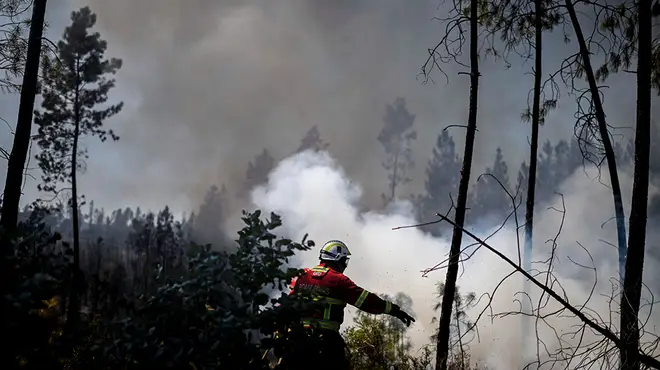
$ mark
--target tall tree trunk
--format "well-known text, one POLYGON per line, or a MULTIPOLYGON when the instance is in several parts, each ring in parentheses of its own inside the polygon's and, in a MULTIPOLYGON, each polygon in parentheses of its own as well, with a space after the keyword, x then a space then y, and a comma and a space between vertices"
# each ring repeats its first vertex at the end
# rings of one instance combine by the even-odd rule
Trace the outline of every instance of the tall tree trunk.
POLYGON ((477 122, 478 85, 480 77, 478 59, 478 0, 471 0, 470 9, 470 78, 471 84, 469 100, 469 112, 464 153, 455 214, 455 220, 456 226, 453 231, 449 260, 442 300, 437 341, 436 364, 436 370, 447 370, 450 333, 450 326, 455 293, 462 239, 462 229, 465 219, 468 189, 471 171, 472 159, 477 122))
POLYGON ((9 234, 16 228, 24 170, 30 143, 34 104, 36 95, 44 24, 47 0, 35 0, 33 5, 25 69, 23 76, 17 122, 11 154, 9 158, 0 220, 0 224, 9 234))
POLYGON ((629 235, 625 274, 623 285, 623 295, 620 308, 621 314, 620 318, 621 338, 623 347, 621 353, 621 370, 640 370, 638 352, 640 336, 638 324, 638 315, 640 306, 645 250, 648 199, 651 123, 651 65, 652 37, 651 0, 638 0, 638 51, 637 84, 637 98, 634 177, 631 208, 629 224, 629 235))
POLYGON ((579 48, 581 57, 588 82, 596 115, 597 122, 608 166, 613 196, 617 229, 618 242, 619 270, 620 282, 622 283, 625 272, 626 244, 625 216, 624 212, 620 186, 617 169, 616 160, 612 144, 610 139, 603 107, 592 66, 590 60, 590 53, 573 5, 572 0, 565 0, 565 5, 568 11, 579 44, 579 48))
MULTIPOLYGON (((11 154, 8 161, 6 178, 0 215, 0 228, 5 230, 0 239, 0 296, 4 296, 8 290, 12 276, 9 267, 4 265, 4 256, 12 252, 9 241, 17 226, 19 208, 24 171, 31 138, 31 134, 34 104, 36 98, 40 59, 46 7, 47 0, 35 0, 33 5, 25 68, 23 77, 17 121, 11 154)), ((0 351, 0 363, 12 366, 16 359, 10 351, 0 351)), ((1 331, 6 332, 4 319, 1 331)))
MULTIPOLYGON (((532 115, 531 120, 532 128, 527 191, 525 218, 524 253, 523 267, 527 272, 531 272, 531 265, 533 245, 533 222, 537 165, 539 133, 540 119, 541 121, 540 101, 542 78, 542 22, 543 12, 542 8, 543 0, 535 0, 535 9, 536 13, 535 22, 535 62, 533 96, 532 115)), ((522 334, 523 348, 525 350, 528 343, 527 337, 529 334, 529 318, 523 315, 522 318, 522 334)), ((530 289, 530 281, 525 278, 524 285, 524 291, 529 297, 530 289)), ((528 300, 525 300, 526 310, 530 309, 528 300)), ((527 351, 523 351, 524 356, 527 351)))
POLYGON ((82 272, 80 268, 80 246, 79 223, 78 191, 77 186, 77 159, 81 120, 79 102, 79 84, 77 84, 74 101, 74 108, 75 112, 74 117, 75 125, 71 158, 71 184, 72 188, 71 195, 72 220, 73 234, 73 271, 72 286, 70 290, 69 307, 67 315, 67 325, 70 335, 74 333, 78 326, 80 315, 80 290, 82 286, 82 272))
POLYGON ((397 182, 398 168, 399 153, 398 150, 395 154, 394 161, 394 166, 390 187, 390 191, 391 191, 389 203, 393 202, 395 197, 396 191, 397 182))

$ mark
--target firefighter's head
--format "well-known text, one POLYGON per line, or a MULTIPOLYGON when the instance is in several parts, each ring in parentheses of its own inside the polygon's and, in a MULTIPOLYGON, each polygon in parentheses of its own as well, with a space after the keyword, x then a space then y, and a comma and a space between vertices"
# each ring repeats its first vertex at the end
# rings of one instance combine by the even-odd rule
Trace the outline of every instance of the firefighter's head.
POLYGON ((346 244, 338 240, 330 240, 323 245, 321 249, 319 259, 326 264, 340 272, 344 272, 348 264, 351 253, 346 244))

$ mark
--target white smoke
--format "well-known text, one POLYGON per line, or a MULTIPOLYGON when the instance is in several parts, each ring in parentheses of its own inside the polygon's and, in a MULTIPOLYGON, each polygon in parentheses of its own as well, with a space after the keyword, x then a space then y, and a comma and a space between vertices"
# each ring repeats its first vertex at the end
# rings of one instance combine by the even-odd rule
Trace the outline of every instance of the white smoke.
MULTIPOLYGON (((359 185, 347 178, 344 171, 328 153, 303 152, 285 159, 271 172, 268 183, 255 189, 252 194, 253 204, 266 212, 276 212, 282 216, 284 225, 278 234, 299 241, 306 232, 319 243, 331 239, 340 239, 348 244, 352 252, 352 258, 346 273, 359 285, 370 291, 393 295, 401 291, 411 296, 417 321, 407 332, 417 346, 427 344, 437 325, 430 322, 436 314, 432 309, 435 302, 435 283, 445 279, 445 270, 434 272, 425 278, 420 272, 446 259, 450 241, 432 237, 421 228, 391 230, 395 227, 416 224, 412 205, 408 201, 400 200, 385 213, 359 210, 358 206, 362 191, 359 185)), ((557 271, 566 295, 575 305, 583 304, 594 282, 594 275, 588 270, 571 265, 566 256, 582 264, 589 265, 589 258, 575 243, 579 240, 588 248, 600 267, 612 266, 598 270, 598 285, 589 306, 607 320, 609 313, 607 295, 612 292, 608 277, 616 275, 616 251, 597 239, 613 240, 614 226, 601 228, 602 221, 590 223, 585 220, 611 213, 609 189, 589 180, 581 172, 563 186, 570 196, 564 198, 567 210, 563 234, 558 241, 557 271)), ((518 310, 522 280, 517 274, 499 288, 492 305, 479 322, 480 341, 470 343, 471 356, 495 369, 522 368, 534 354, 528 354, 527 359, 522 359, 520 317, 492 318, 489 314, 518 310)), ((491 293, 500 280, 512 271, 511 267, 485 249, 481 249, 462 266, 458 284, 462 293, 474 292, 478 295, 491 293)), ((539 206, 535 239, 535 260, 546 260, 552 245, 543 243, 555 234, 563 215, 539 206)), ((518 259, 516 232, 514 225, 503 228, 488 243, 517 263, 518 259)), ((559 334, 570 332, 578 322, 569 318, 554 318, 550 323, 559 334)), ((551 351, 559 345, 554 332, 541 324, 538 331, 551 351)), ((317 263, 318 251, 312 250, 299 256, 301 266, 312 266, 317 263)), ((485 305, 487 299, 482 299, 480 305, 468 313, 473 321, 485 305)), ((355 309, 349 308, 344 327, 350 325, 355 309)), ((547 312, 560 307, 553 301, 543 310, 547 312)), ((464 236, 464 247, 473 242, 469 237, 464 236)), ((474 231, 478 236, 485 237, 490 232, 474 231)), ((538 296, 539 289, 533 289, 533 300, 538 296)), ((563 209, 559 200, 556 209, 563 209)), ((563 338, 569 342, 580 339, 563 338)), ((628 183, 624 183, 624 190, 629 189, 628 183)), ((529 347, 536 352, 536 345, 529 347)), ((614 324, 619 318, 612 318, 614 324)))

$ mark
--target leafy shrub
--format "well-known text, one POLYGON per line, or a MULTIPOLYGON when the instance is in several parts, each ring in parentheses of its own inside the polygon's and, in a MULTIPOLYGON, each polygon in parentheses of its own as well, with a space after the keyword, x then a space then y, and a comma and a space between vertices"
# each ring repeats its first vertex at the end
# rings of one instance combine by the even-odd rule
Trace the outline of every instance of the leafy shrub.
POLYGON ((274 213, 266 223, 260 219, 261 212, 244 213, 245 227, 239 231, 238 248, 232 253, 214 251, 208 246, 196 246, 197 251, 189 261, 187 274, 177 279, 156 277, 160 284, 155 294, 143 298, 138 302, 135 314, 109 324, 105 336, 99 337, 92 350, 91 361, 97 365, 130 368, 190 368, 257 369, 266 368, 267 364, 262 358, 267 341, 273 334, 284 316, 282 314, 288 305, 285 294, 281 292, 279 297, 271 298, 266 289, 283 290, 299 269, 283 268, 294 252, 310 249, 307 245, 277 238, 272 231, 281 225, 281 218, 274 213))
POLYGON ((1 360, 3 368, 23 367, 42 368, 52 363, 56 357, 53 352, 53 334, 58 334, 60 326, 60 315, 65 307, 62 298, 68 288, 66 283, 69 279, 72 252, 67 243, 60 243, 61 237, 59 233, 53 233, 42 221, 47 213, 45 209, 35 208, 27 219, 20 223, 14 237, 4 236, 2 263, 2 302, 3 308, 2 331, 9 334, 10 340, 3 345, 4 356, 1 360))

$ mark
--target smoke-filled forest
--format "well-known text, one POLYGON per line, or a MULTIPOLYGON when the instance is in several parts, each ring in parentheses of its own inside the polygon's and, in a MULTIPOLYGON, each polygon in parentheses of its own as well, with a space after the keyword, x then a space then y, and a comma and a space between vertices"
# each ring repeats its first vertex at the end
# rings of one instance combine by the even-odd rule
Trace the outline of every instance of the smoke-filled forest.
MULTIPOLYGON (((660 93, 660 3, 649 0, 584 0, 258 1, 0 0, 0 75, 2 132, 0 146, 5 178, 0 217, 3 369, 289 369, 301 323, 301 301, 290 293, 292 279, 318 263, 320 245, 338 238, 349 246, 352 256, 345 274, 361 286, 411 314, 416 320, 410 327, 389 315, 372 315, 349 305, 340 331, 353 370, 660 369, 660 316, 654 306, 660 287, 660 127, 653 119, 653 98, 660 93)), ((324 368, 322 359, 307 366, 324 368)))

